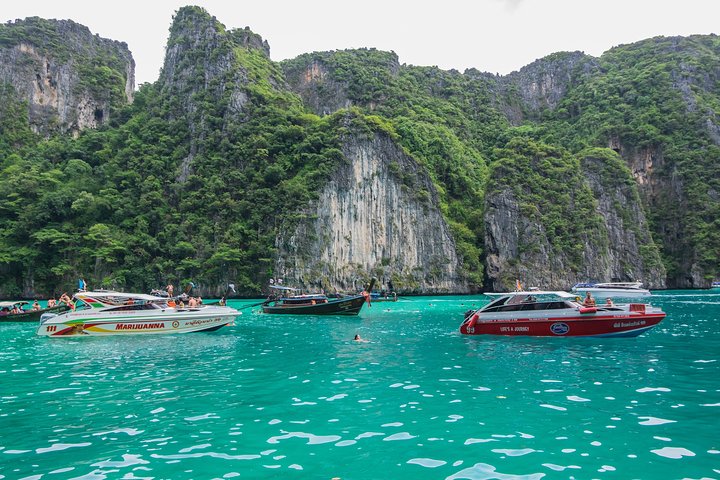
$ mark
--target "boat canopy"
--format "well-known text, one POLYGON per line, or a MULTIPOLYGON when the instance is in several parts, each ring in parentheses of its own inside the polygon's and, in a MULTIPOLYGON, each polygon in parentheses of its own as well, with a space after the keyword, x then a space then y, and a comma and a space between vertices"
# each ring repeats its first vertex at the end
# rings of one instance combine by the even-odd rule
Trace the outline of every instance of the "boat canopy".
POLYGON ((616 282, 594 283, 579 283, 574 286, 573 289, 580 288, 605 288, 610 289, 614 288, 625 289, 641 289, 643 282, 637 281, 635 282, 616 282))
POLYGON ((299 291, 300 289, 290 287, 274 285, 270 285, 270 288, 277 289, 275 290, 290 291, 299 291))
POLYGON ((0 302, 0 308, 11 308, 17 305, 19 306, 23 306, 29 304, 29 302, 25 301, 2 301, 4 302, 0 302))
POLYGON ((491 292, 484 293, 484 295, 497 298, 500 297, 517 297, 540 296, 551 296, 570 299, 574 299, 577 295, 573 294, 563 291, 550 291, 533 290, 529 291, 506 292, 496 293, 489 293, 491 292))
POLYGON ((112 305, 110 306, 123 305, 131 301, 136 302, 166 302, 167 298, 160 297, 152 295, 137 293, 129 293, 110 291, 104 291, 77 292, 74 296, 75 299, 81 300, 87 304, 94 307, 112 305))

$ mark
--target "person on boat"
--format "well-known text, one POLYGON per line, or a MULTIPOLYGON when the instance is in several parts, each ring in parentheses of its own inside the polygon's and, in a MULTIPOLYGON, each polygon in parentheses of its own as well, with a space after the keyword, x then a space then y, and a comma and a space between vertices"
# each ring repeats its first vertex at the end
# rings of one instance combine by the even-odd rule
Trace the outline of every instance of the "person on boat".
POLYGON ((613 302, 612 298, 608 297, 606 300, 605 306, 610 306, 608 307, 614 306, 614 302, 613 302))
POLYGON ((166 287, 166 290, 169 297, 173 297, 174 287, 172 284, 168 284, 166 287))
POLYGON ((195 308, 197 307, 197 303, 195 298, 194 297, 190 297, 188 301, 188 307, 191 308, 195 308))
POLYGON ((196 299, 196 306, 200 307, 203 303, 203 301, 200 295, 196 299))
POLYGON ((5 316, 9 314, 10 312, 10 310, 6 307, 2 307, 4 308, 0 309, 0 316, 5 316))
POLYGON ((69 296, 68 296, 66 292, 65 292, 60 296, 59 301, 66 304, 68 306, 70 306, 71 300, 69 296))
POLYGON ((9 312, 12 314, 16 314, 23 313, 23 311, 18 305, 14 305, 11 311, 9 312))
POLYGON ((596 303, 594 298, 592 297, 591 292, 587 291, 586 296, 582 304, 586 307, 592 307, 596 306, 596 303))
POLYGON ((226 299, 224 295, 219 301, 218 305, 221 306, 226 306, 226 299))
POLYGON ((48 300, 47 305, 48 308, 55 307, 57 303, 54 297, 50 297, 52 298, 48 300))
POLYGON ((37 311, 41 309, 41 307, 38 301, 36 300, 35 300, 32 305, 32 309, 33 311, 37 311))

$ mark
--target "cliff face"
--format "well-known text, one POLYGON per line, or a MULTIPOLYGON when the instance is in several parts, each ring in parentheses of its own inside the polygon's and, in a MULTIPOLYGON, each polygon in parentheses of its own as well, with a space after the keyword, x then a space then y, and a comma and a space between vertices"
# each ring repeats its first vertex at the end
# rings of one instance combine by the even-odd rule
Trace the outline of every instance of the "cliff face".
POLYGON ((36 133, 47 134, 56 131, 75 133, 86 128, 94 128, 109 122, 113 109, 133 101, 135 63, 125 43, 104 39, 92 34, 88 28, 68 20, 59 21, 31 18, 0 26, 0 81, 12 86, 20 99, 28 102, 30 125, 36 133))
POLYGON ((522 68, 518 71, 499 78, 495 90, 494 102, 512 124, 518 125, 527 119, 538 118, 543 111, 556 109, 570 88, 577 83, 584 77, 590 75, 598 69, 598 63, 596 59, 581 52, 561 52, 542 58, 522 68))
POLYGON ((344 137, 342 151, 345 160, 320 193, 319 199, 304 210, 304 219, 287 231, 281 228, 276 243, 278 254, 275 270, 277 275, 296 285, 357 290, 371 275, 376 277, 384 285, 390 280, 397 291, 433 293, 465 292, 469 289, 460 276, 460 265, 452 236, 438 207, 437 192, 418 164, 408 156, 385 134, 375 134, 369 138, 355 133, 344 137))
MULTIPOLYGON (((634 180, 619 158, 599 149, 600 155, 589 153, 581 158, 581 166, 585 181, 594 198, 594 210, 603 220, 576 233, 574 244, 582 246, 580 262, 565 250, 552 243, 547 223, 539 222, 533 208, 529 210, 510 188, 493 189, 487 193, 485 218, 486 226, 487 274, 490 287, 499 292, 514 288, 516 278, 521 280, 526 287, 535 286, 544 289, 565 289, 580 281, 643 281, 649 288, 665 288, 665 270, 660 259, 659 252, 652 239, 634 180)), ((578 188, 570 187, 570 198, 577 197, 578 188)))
POLYGON ((382 91, 396 82, 401 69, 398 57, 394 52, 384 52, 373 49, 359 49, 329 52, 318 52, 302 55, 294 60, 282 62, 282 65, 289 87, 302 98, 305 105, 318 115, 329 115, 339 110, 355 106, 361 106, 373 110, 388 97, 382 91), (362 70, 351 64, 358 59, 353 57, 360 57, 362 70))

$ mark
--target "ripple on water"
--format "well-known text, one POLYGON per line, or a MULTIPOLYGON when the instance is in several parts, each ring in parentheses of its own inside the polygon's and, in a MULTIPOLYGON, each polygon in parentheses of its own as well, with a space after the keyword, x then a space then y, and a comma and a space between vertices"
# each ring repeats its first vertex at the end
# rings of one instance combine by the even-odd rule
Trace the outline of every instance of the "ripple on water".
POLYGON ((679 459, 685 456, 695 456, 695 453, 687 449, 678 447, 664 447, 660 449, 651 450, 651 452, 659 456, 672 459, 679 459))
MULTIPOLYGON (((56 443, 46 448, 39 448, 34 451, 39 454, 44 453, 56 451, 60 451, 72 448, 76 448, 89 446, 92 444, 89 442, 85 442, 81 443, 56 443)), ((4 452, 9 454, 9 451, 4 452)))
POLYGON ((640 416, 639 419, 644 420, 637 423, 641 425, 661 425, 671 423, 676 423, 676 420, 671 420, 653 417, 647 416, 640 416))
POLYGON ((335 435, 318 435, 302 432, 290 432, 283 435, 271 437, 267 441, 267 443, 276 444, 280 442, 280 440, 284 440, 292 438, 299 438, 308 439, 307 444, 312 445, 328 443, 340 441, 342 437, 335 435))
POLYGON ((488 464, 478 463, 470 467, 466 468, 448 477, 447 480, 461 479, 478 480, 498 479, 499 480, 539 480, 546 476, 544 473, 534 473, 522 475, 501 473, 496 471, 496 467, 488 464))
POLYGON ((538 452, 539 451, 529 448, 523 449, 492 449, 492 452, 512 457, 523 456, 532 453, 538 452))
POLYGON ((117 468, 130 466, 137 465, 149 464, 151 462, 141 459, 142 455, 122 454, 122 461, 117 461, 107 460, 91 464, 93 466, 103 468, 117 468))
POLYGON ((383 441, 397 441, 408 440, 418 437, 413 435, 412 435, 407 432, 398 432, 400 433, 393 434, 388 436, 383 439, 383 441))
POLYGON ((406 463, 410 464, 419 465, 428 468, 435 468, 447 464, 447 461, 438 460, 427 458, 414 458, 407 461, 406 463))

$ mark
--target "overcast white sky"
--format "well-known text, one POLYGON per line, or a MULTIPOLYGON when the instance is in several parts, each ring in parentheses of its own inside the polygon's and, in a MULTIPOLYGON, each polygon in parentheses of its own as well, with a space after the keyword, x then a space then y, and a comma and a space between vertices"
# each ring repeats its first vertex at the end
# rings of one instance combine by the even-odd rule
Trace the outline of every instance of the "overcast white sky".
POLYGON ((401 63, 462 70, 472 67, 492 73, 506 74, 552 52, 580 50, 597 57, 611 47, 659 35, 680 35, 720 33, 720 0, 423 0, 409 1, 375 0, 350 1, 336 0, 143 0, 104 1, 100 0, 31 0, 5 2, 0 9, 0 22, 36 15, 45 18, 70 19, 85 25, 100 36, 127 42, 136 62, 136 84, 155 81, 163 62, 164 50, 173 14, 179 7, 190 4, 202 6, 228 28, 249 27, 270 43, 272 59, 277 61, 314 51, 368 47, 397 52, 401 63))

